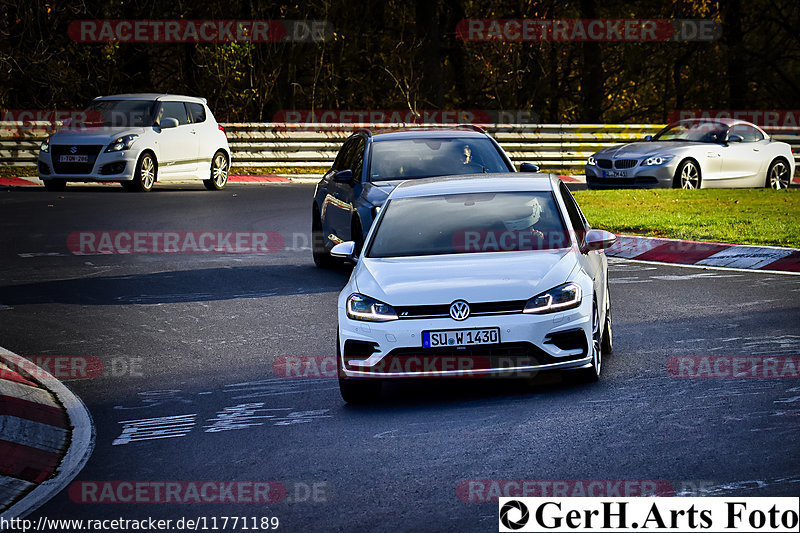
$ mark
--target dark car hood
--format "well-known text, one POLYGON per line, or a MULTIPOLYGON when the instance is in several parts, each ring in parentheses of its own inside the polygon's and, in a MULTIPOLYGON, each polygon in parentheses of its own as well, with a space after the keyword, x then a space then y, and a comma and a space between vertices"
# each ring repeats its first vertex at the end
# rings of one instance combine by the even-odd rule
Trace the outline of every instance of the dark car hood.
POLYGON ((386 181, 367 183, 364 187, 364 191, 363 196, 369 203, 375 206, 382 206, 391 193, 403 180, 394 180, 392 181, 386 181))

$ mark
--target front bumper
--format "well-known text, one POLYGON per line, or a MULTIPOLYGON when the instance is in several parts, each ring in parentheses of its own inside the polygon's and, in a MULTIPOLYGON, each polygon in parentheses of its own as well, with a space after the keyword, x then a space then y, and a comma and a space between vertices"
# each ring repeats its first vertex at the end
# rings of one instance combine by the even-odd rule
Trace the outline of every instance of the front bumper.
POLYGON ((643 166, 639 164, 633 168, 621 170, 613 169, 603 169, 596 165, 585 165, 586 182, 589 188, 672 188, 677 165, 671 162, 666 164, 657 166, 643 166), (608 176, 612 173, 623 173, 623 175, 608 176))
POLYGON ((344 308, 339 308, 339 363, 340 375, 347 378, 398 378, 491 376, 508 377, 540 371, 586 368, 591 365, 590 341, 591 337, 591 303, 583 302, 578 308, 544 315, 517 314, 471 317, 463 321, 456 321, 450 318, 402 319, 386 322, 355 321, 347 317, 344 308), (494 328, 500 328, 500 343, 470 347, 423 348, 422 331, 494 328))
POLYGON ((95 158, 90 155, 90 162, 85 164, 85 168, 74 168, 80 165, 61 165, 53 163, 52 152, 40 152, 38 159, 38 171, 39 179, 43 181, 52 180, 61 180, 79 182, 116 182, 132 180, 137 162, 139 153, 133 150, 126 150, 115 152, 108 152, 100 151, 95 158))

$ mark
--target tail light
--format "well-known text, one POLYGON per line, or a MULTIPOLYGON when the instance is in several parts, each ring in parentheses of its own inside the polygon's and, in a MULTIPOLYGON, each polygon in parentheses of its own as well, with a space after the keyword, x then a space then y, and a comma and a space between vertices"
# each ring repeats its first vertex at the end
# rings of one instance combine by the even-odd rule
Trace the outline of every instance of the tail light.
POLYGON ((225 130, 223 126, 218 124, 218 128, 222 133, 226 135, 225 132, 225 130))

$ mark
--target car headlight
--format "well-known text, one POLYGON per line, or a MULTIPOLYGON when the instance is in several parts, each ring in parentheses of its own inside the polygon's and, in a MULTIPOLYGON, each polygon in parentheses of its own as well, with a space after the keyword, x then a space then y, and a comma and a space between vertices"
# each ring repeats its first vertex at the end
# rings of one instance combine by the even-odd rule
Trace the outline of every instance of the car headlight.
POLYGON ((657 156, 653 156, 646 159, 644 161, 642 164, 644 166, 658 166, 666 163, 673 159, 674 156, 670 155, 659 155, 657 156))
POLYGON ((121 151, 129 149, 138 137, 139 136, 135 134, 131 134, 116 139, 110 143, 105 152, 110 152, 121 151))
POLYGON ((523 312, 533 314, 554 312, 574 308, 578 306, 581 302, 582 292, 580 286, 573 282, 569 282, 542 293, 529 300, 526 304, 523 312))
POLYGON ((379 322, 389 321, 398 319, 397 314, 393 307, 389 305, 367 296, 358 293, 354 293, 349 296, 347 300, 346 309, 347 316, 352 319, 357 320, 379 322))
POLYGON ((49 137, 42 141, 42 142, 40 146, 40 151, 43 152, 49 152, 49 137))
POLYGON ((594 157, 595 156, 590 156, 587 161, 587 165, 591 166, 595 166, 596 165, 596 161, 594 157))

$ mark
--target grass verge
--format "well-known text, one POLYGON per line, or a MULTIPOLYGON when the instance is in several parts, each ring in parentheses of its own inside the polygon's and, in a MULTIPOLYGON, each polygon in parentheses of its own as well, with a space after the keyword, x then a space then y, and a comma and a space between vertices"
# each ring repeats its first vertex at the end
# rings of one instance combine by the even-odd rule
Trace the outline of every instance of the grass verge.
POLYGON ((638 190, 576 191, 574 195, 592 226, 614 232, 691 240, 744 244, 800 247, 800 189, 775 191, 768 189, 715 189, 690 191, 665 189, 638 190))

